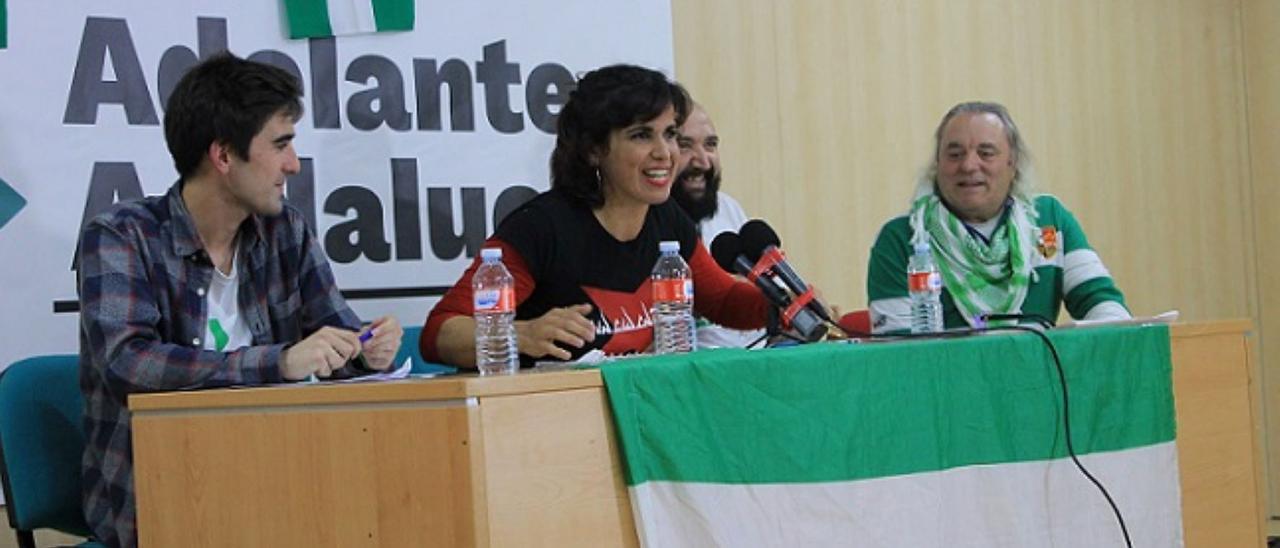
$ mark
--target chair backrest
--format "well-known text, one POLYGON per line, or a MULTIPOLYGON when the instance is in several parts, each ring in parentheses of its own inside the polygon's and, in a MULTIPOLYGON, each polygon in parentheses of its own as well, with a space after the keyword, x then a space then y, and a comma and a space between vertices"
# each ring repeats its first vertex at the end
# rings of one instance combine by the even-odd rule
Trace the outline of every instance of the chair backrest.
POLYGON ((450 373, 456 372, 456 368, 426 361, 422 356, 419 349, 419 340, 422 327, 404 327, 401 345, 394 362, 398 367, 407 357, 412 359, 411 374, 450 373))
POLYGON ((79 387, 78 355, 53 355, 29 358, 16 362, 0 373, 0 471, 10 525, 19 532, 48 528, 79 536, 90 535, 83 516, 80 462, 86 442, 83 424, 83 397, 79 387))

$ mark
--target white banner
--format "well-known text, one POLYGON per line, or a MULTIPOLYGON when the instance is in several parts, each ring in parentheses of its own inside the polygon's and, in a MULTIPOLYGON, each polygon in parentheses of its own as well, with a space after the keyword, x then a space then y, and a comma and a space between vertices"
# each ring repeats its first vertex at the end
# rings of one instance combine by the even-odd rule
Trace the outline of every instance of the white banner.
POLYGON ((162 137, 163 104, 180 75, 198 59, 221 49, 285 67, 302 78, 305 110, 295 143, 305 169, 288 182, 288 198, 310 215, 348 300, 363 319, 392 312, 407 326, 420 325, 436 296, 455 281, 494 226, 494 218, 548 185, 548 164, 556 115, 577 76, 598 66, 625 61, 673 73, 670 5, 668 1, 566 0, 555 2, 417 0, 414 31, 290 41, 281 0, 82 1, 8 2, 8 49, 0 49, 0 79, 5 90, 0 115, 0 368, 29 355, 76 352, 78 318, 73 264, 78 231, 85 219, 121 199, 166 192, 177 178, 162 137))

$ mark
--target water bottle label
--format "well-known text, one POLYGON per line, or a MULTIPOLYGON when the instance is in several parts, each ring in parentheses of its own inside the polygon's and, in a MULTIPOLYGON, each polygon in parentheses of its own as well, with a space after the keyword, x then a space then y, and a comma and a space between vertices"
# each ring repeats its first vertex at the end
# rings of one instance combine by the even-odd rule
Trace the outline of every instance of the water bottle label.
POLYGON ((661 280, 654 280, 652 284, 654 302, 692 302, 693 298, 693 285, 692 280, 686 279, 663 279, 661 280))
POLYGON ((473 301, 475 313, 485 312, 500 313, 506 313, 514 311, 514 288, 509 288, 482 290, 475 291, 473 301))
POLYGON ((936 272, 919 272, 909 274, 909 292, 934 291, 941 290, 943 284, 940 274, 936 272))

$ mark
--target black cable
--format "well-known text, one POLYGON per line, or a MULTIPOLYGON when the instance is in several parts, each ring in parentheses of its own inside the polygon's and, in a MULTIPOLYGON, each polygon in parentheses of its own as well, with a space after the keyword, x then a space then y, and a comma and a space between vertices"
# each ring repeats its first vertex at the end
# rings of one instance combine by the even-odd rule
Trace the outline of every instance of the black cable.
POLYGON ((833 320, 827 319, 826 323, 843 333, 846 337, 851 338, 889 340, 918 338, 927 339, 954 338, 980 333, 984 329, 968 328, 949 329, 941 332, 919 333, 904 332, 896 333, 874 333, 848 329, 833 320))
POLYGON ((1069 415, 1068 390, 1064 369, 1055 345, 1042 330, 1053 327, 1053 322, 1042 316, 1034 314, 993 314, 984 316, 984 320, 1032 320, 1040 325, 1040 329, 1021 325, 999 326, 956 329, 935 333, 916 333, 886 334, 864 333, 847 329, 833 321, 827 322, 850 337, 880 339, 941 338, 952 338, 984 332, 999 331, 1021 331, 1033 333, 1044 343, 1051 353, 1059 379, 1063 401, 1062 408, 1064 433, 1068 454, 1077 468, 1102 494, 1111 508, 1120 528, 1127 548, 1133 546, 1123 515, 1109 492, 1102 484, 1080 461, 1074 449, 1071 433, 1069 415))
POLYGON ((1044 316, 1036 314, 988 314, 981 317, 982 327, 951 329, 942 332, 920 333, 912 333, 908 332, 891 334, 867 332, 856 330, 847 329, 839 323, 829 318, 825 318, 827 324, 837 329, 847 337, 852 338, 877 339, 918 338, 943 338, 969 335, 989 330, 985 323, 991 320, 1031 320, 1045 329, 1054 328, 1056 324, 1044 316))
POLYGON ((849 338, 872 338, 878 336, 873 333, 847 329, 834 320, 827 319, 826 322, 831 326, 835 328, 849 338))
MULTIPOLYGON (((810 342, 785 330, 776 333, 776 335, 783 338, 800 344, 804 344, 810 342)), ((749 344, 746 348, 751 348, 762 341, 767 339, 773 335, 766 333, 756 340, 749 344)))
POLYGON ((1053 358, 1059 378, 1063 401, 1062 406, 1064 435, 1069 456, 1077 468, 1102 494, 1110 506, 1121 530, 1125 543, 1128 548, 1133 546, 1127 526, 1121 512, 1110 493, 1094 475, 1088 471, 1078 458, 1073 446, 1069 418, 1068 390, 1064 370, 1058 353, 1054 344, 1042 330, 1020 325, 990 327, 986 331, 1021 331, 1033 333, 1047 346, 1053 358))
POLYGON ((1026 314, 1019 313, 1015 314, 985 314, 980 317, 980 321, 984 324, 992 320, 1031 320, 1038 324, 1043 328, 1047 329, 1055 327, 1055 322, 1039 314, 1026 314))

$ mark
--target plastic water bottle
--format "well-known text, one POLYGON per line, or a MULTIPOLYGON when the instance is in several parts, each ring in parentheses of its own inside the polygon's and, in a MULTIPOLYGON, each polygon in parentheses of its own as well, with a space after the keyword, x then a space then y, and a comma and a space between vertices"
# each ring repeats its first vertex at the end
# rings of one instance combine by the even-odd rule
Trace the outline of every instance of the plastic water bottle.
POLYGON ((472 282, 473 296, 473 315, 476 324, 475 339, 476 365, 482 375, 513 373, 517 371, 519 365, 515 330, 513 324, 515 313, 515 301, 514 280, 502 262, 502 250, 498 248, 483 248, 481 252, 482 263, 474 273, 472 282))
POLYGON ((908 283, 911 311, 911 333, 935 333, 943 331, 943 322, 941 301, 942 281, 940 273, 933 259, 929 242, 915 243, 908 265, 908 283))
POLYGON ((660 245, 660 255, 651 275, 653 303, 652 317, 654 328, 654 351, 658 354, 689 352, 696 349, 695 321, 693 315, 693 284, 690 268, 679 254, 680 246, 679 241, 662 241, 660 245))

